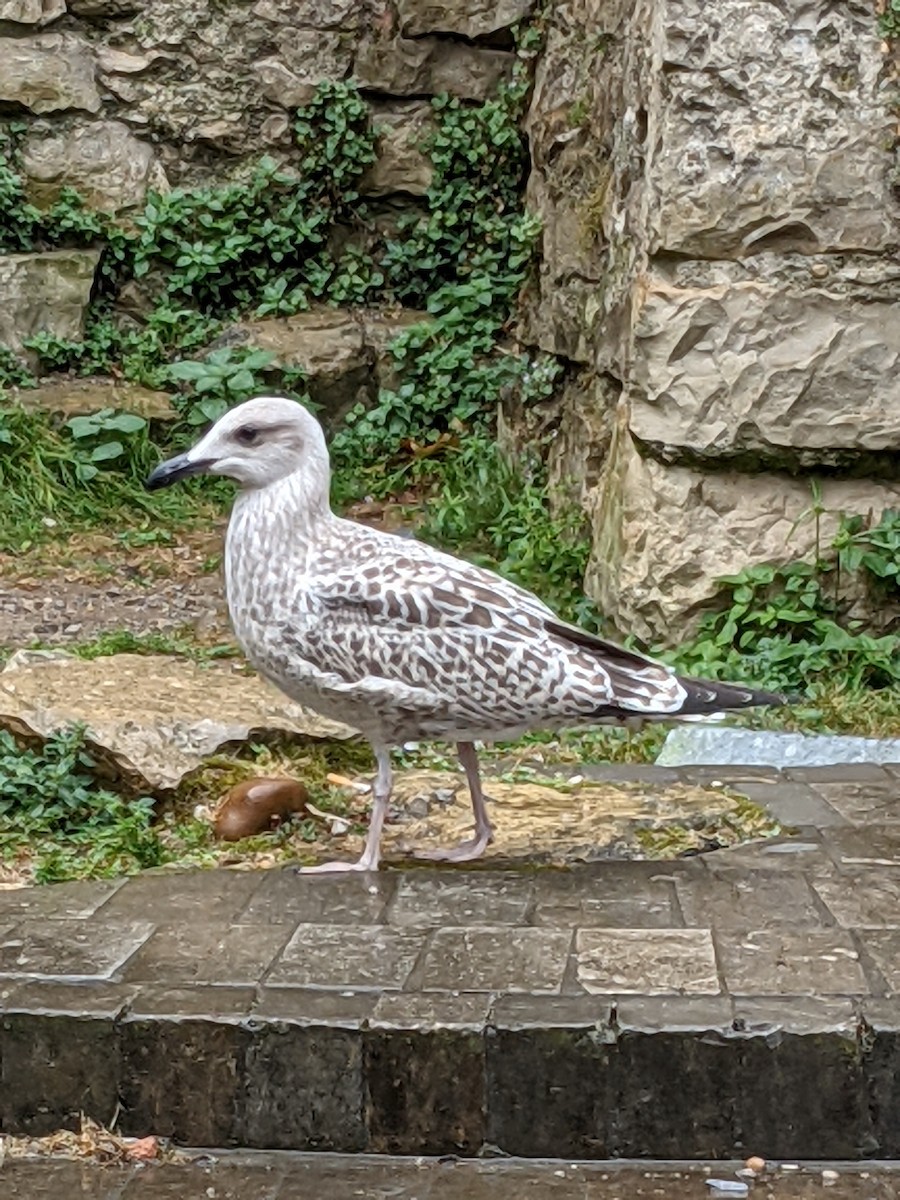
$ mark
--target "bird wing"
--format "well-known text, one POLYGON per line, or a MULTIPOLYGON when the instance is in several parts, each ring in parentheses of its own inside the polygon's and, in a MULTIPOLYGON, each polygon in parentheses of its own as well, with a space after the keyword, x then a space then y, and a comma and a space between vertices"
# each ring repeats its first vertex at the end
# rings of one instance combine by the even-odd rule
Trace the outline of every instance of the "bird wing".
POLYGON ((447 716, 489 729, 547 722, 616 719, 642 713, 676 712, 685 693, 670 669, 560 621, 537 597, 497 575, 417 543, 382 536, 367 542, 370 552, 350 554, 346 545, 326 570, 318 570, 304 597, 308 615, 301 632, 284 631, 312 668, 336 674, 349 685, 383 693, 380 681, 419 699, 447 716))

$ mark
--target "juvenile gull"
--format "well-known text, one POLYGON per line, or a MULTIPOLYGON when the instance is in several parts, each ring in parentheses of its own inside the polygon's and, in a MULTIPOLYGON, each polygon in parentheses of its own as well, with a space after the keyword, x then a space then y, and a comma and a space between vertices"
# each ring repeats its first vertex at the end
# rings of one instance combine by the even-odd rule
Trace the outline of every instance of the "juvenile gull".
POLYGON ((479 779, 476 740, 512 740, 531 730, 676 719, 781 702, 777 696, 737 685, 679 677, 669 668, 564 622, 532 594, 493 573, 423 544, 336 517, 329 504, 330 464, 322 427, 299 403, 280 397, 257 397, 227 412, 191 450, 159 465, 146 480, 151 490, 201 472, 227 476, 240 485, 225 539, 225 569, 228 606, 237 641, 254 668, 294 700, 359 729, 373 746, 377 762, 372 813, 364 851, 357 863, 330 863, 310 870, 375 870, 379 865, 381 833, 391 791, 390 747, 413 740, 454 740, 468 780, 475 821, 474 837, 454 848, 421 856, 461 862, 480 856, 493 836, 479 779))

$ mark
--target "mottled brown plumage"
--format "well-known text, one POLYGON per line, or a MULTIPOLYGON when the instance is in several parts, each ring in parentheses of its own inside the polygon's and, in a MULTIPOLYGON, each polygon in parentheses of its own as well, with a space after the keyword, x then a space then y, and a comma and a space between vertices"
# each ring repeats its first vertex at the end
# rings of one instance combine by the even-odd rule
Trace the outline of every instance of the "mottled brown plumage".
POLYGON ((237 639, 252 665, 293 699, 358 728, 373 744, 379 765, 373 816, 366 851, 358 864, 328 864, 334 868, 376 868, 380 830, 390 789, 389 746, 415 740, 457 741, 471 790, 477 831, 472 842, 440 856, 460 860, 482 852, 491 835, 478 780, 475 741, 514 738, 529 730, 679 718, 779 701, 774 696, 735 685, 680 678, 669 668, 563 622, 534 595, 497 575, 421 543, 335 517, 329 506, 329 459, 320 425, 294 401, 267 397, 251 400, 227 413, 191 451, 157 468, 147 486, 160 486, 198 470, 229 476, 240 484, 227 534, 225 565, 229 610, 237 639))

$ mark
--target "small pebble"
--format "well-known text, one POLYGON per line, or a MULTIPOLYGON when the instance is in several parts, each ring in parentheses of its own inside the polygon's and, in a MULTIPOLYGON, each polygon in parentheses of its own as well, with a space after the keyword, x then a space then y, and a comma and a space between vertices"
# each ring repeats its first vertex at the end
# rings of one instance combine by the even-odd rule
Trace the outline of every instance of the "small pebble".
POLYGON ((833 1184, 839 1180, 839 1173, 832 1169, 824 1169, 821 1174, 822 1180, 824 1185, 829 1186, 833 1184))
POLYGON ((766 1160, 759 1156, 750 1156, 745 1162, 745 1168, 756 1174, 763 1172, 766 1167, 766 1160))
POLYGON ((795 1163, 783 1163, 779 1166, 782 1171, 793 1172, 801 1170, 799 1164, 795 1163))

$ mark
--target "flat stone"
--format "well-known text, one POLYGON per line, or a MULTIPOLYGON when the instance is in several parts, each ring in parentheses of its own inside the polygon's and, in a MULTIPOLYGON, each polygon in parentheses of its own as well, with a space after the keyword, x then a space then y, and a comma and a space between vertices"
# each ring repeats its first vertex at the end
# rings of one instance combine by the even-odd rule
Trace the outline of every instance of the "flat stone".
POLYGON ((846 827, 827 831, 825 844, 834 860, 842 869, 860 867, 880 867, 895 868, 900 867, 900 830, 892 825, 861 828, 846 827))
POLYGON ((121 1064, 117 1099, 121 1104, 118 1129, 127 1136, 146 1136, 148 1130, 186 1144, 212 1147, 238 1144, 241 1135, 240 1098, 244 1093, 243 1073, 250 1034, 239 1023, 208 1018, 166 1020, 151 1016, 139 1017, 125 1016, 118 1029, 121 1064))
POLYGON ((271 1022, 354 1029, 360 1029, 371 1021, 381 997, 377 991, 323 990, 315 988, 265 986, 260 988, 252 1016, 254 1021, 271 1022))
POLYGON ((266 982, 273 986, 287 985, 361 989, 399 989, 403 987, 424 945, 423 935, 379 926, 313 925, 300 923, 266 982))
POLYGON ((8 1013, 28 1013, 34 1016, 56 1016, 60 1015, 97 1018, 116 1021, 132 1003, 138 989, 134 985, 90 980, 78 982, 60 982, 50 979, 21 981, 3 1000, 3 1012, 8 1013))
POLYGON ((751 800, 761 805, 783 825, 824 829, 846 825, 845 819, 834 809, 830 807, 819 792, 801 783, 779 781, 776 785, 749 783, 742 785, 742 791, 751 800))
POLYGON ((0 1120, 5 1131, 12 1129, 34 1136, 42 1136, 64 1128, 79 1128, 83 1114, 106 1122, 118 1103, 117 1090, 120 1062, 115 1028, 112 1021, 79 1015, 59 1014, 7 1013, 0 1020, 0 1120))
POLYGON ((293 925, 297 923, 357 924, 376 925, 385 922, 387 909, 398 881, 394 875, 382 873, 362 874, 355 873, 315 876, 301 875, 293 868, 268 871, 239 917, 240 923, 246 925, 260 924, 293 925))
POLYGON ((336 1028, 314 1028, 293 1024, 266 1027, 254 1037, 247 1053, 242 1080, 238 1140, 241 1145, 310 1150, 339 1148, 354 1151, 365 1150, 367 1142, 362 1041, 358 1034, 336 1028))
MULTIPOLYGON (((214 918, 229 922, 236 921, 249 899, 266 880, 268 875, 229 869, 187 870, 160 869, 144 872, 128 880, 111 895, 107 893, 100 917, 109 923, 141 919, 151 912, 159 927, 200 924, 214 918)), ((53 892, 59 887, 71 887, 77 885, 54 885, 53 892)), ((80 885, 97 888, 102 884, 80 885)))
POLYGON ((348 727, 321 718, 289 700, 257 676, 248 676, 231 664, 200 665, 174 657, 127 654, 106 656, 88 661, 54 651, 53 656, 36 661, 13 656, 0 674, 0 726, 20 735, 46 737, 73 722, 85 722, 90 750, 113 770, 125 786, 140 792, 175 789, 182 778, 225 744, 249 741, 268 731, 302 740, 352 736, 348 727))
POLYGON ((682 920, 671 878, 666 875, 662 863, 610 862, 598 873, 587 876, 583 873, 546 873, 536 877, 532 922, 535 926, 573 928, 580 926, 630 928, 671 928, 681 924, 682 920))
POLYGON ((589 1030, 600 1036, 613 1036, 614 1002, 611 998, 589 995, 501 994, 491 1003, 489 1032, 491 1036, 502 1030, 519 1031, 532 1029, 589 1030))
POLYGON ((207 985, 203 981, 189 986, 170 985, 168 981, 176 977, 161 971, 158 978, 167 981, 163 983, 136 981, 128 985, 134 991, 128 1006, 128 1016, 138 1019, 149 1017, 168 1019, 200 1019, 235 1022, 247 1020, 256 1000, 256 988, 224 985, 207 985))
POLYGON ((848 867, 839 877, 814 880, 813 887, 841 927, 851 929, 900 928, 900 872, 889 868, 876 868, 848 867))
POLYGON ((133 982, 162 979, 178 984, 252 985, 262 976, 283 948, 289 933, 282 925, 231 925, 214 923, 209 918, 204 922, 170 928, 154 933, 128 964, 123 976, 126 981, 133 982))
POLYGON ((495 874, 486 882, 479 872, 453 873, 424 871, 405 875, 400 881, 388 914, 389 924, 400 927, 485 924, 496 925, 521 925, 526 923, 526 915, 532 902, 534 885, 531 879, 513 873, 495 874))
POLYGON ((731 1027, 734 1015, 732 1001, 728 996, 683 995, 625 996, 616 1002, 616 1026, 619 1031, 661 1033, 696 1031, 712 1031, 724 1034, 731 1027))
POLYGON ((794 872, 719 868, 711 863, 708 870, 702 866, 696 872, 676 874, 675 885, 685 921, 690 926, 714 926, 717 930, 740 931, 786 926, 819 928, 831 924, 826 912, 817 899, 805 877, 794 872))
POLYGON ((151 144, 136 137, 126 125, 117 121, 96 121, 77 125, 62 134, 51 128, 45 130, 31 129, 21 145, 22 169, 28 198, 40 208, 49 208, 58 198, 62 187, 76 188, 90 207, 115 214, 143 206, 148 189, 168 191, 166 178, 151 144))
POLYGON ((819 782, 814 785, 815 789, 833 809, 840 813, 848 821, 859 826, 900 824, 900 784, 889 777, 877 782, 819 782))
MULTIPOLYGON (((62 250, 41 253, 0 256, 0 343, 16 353, 24 352, 24 341, 39 332, 47 332, 60 339, 80 341, 83 333, 84 314, 89 302, 99 255, 97 250, 62 250)), ((0 62, 4 52, 0 44, 0 62)))
POLYGON ((598 994, 636 994, 651 995, 666 993, 716 994, 721 991, 712 940, 709 930, 679 929, 582 929, 576 934, 577 980, 587 991, 598 994))
POLYGON ((430 1032, 375 1028, 365 1034, 365 1068, 369 1101, 368 1118, 370 1149, 385 1153, 418 1154, 476 1153, 485 1141, 484 1088, 484 1056, 481 1032, 440 1025, 430 1032))
POLYGON ((94 79, 94 60, 91 44, 80 36, 69 32, 40 34, 24 38, 0 38, 0 60, 5 64, 0 84, 0 100, 21 104, 36 115, 70 109, 80 109, 95 113, 101 109, 101 98, 94 79))
POLYGON ((859 1019, 857 1003, 847 999, 792 995, 788 997, 736 997, 733 1002, 735 1030, 750 1035, 765 1035, 773 1045, 778 1045, 778 1035, 788 1033, 792 1036, 803 1034, 839 1033, 846 1037, 854 1037, 859 1019))
POLYGON ((783 768, 805 765, 817 766, 843 762, 874 763, 900 761, 900 739, 880 739, 846 736, 801 734, 704 726, 681 726, 670 731, 656 762, 664 766, 681 766, 697 763, 715 765, 756 765, 783 768))
MULTIPOLYGON (((0 890, 0 921, 7 925, 24 917, 33 918, 79 919, 89 917, 115 894, 126 881, 119 879, 98 881, 61 883, 42 887, 20 887, 0 890)), ((143 917, 146 913, 136 914, 143 917)))
POLYGON ((482 1031, 487 1023, 492 1001, 489 995, 478 993, 430 993, 426 994, 408 993, 386 993, 379 998, 369 1024, 371 1029, 400 1030, 415 1029, 421 1031, 444 1029, 482 1031))
POLYGON ((892 927, 879 929, 870 928, 860 937, 863 945, 886 981, 889 994, 893 996, 900 995, 900 931, 897 927, 900 921, 895 912, 892 927))
POLYGON ((149 389, 128 381, 108 379, 64 379, 49 379, 34 388, 17 389, 13 394, 17 405, 29 411, 38 411, 70 417, 95 413, 105 409, 114 409, 136 414, 149 420, 174 421, 180 416, 167 393, 149 389))
POLYGON ((855 945, 847 932, 833 930, 792 933, 776 929, 749 932, 720 942, 719 955, 727 988, 734 995, 810 996, 859 995, 867 993, 868 988, 855 945))
POLYGON ((15 978, 50 978, 75 981, 82 979, 111 979, 141 947, 154 931, 155 925, 149 921, 109 922, 95 917, 82 921, 51 919, 26 919, 3 936, 0 942, 0 975, 15 978))
POLYGON ((556 992, 560 990, 572 940, 570 931, 500 928, 439 929, 430 939, 423 964, 419 988, 424 991, 523 992, 556 992))

